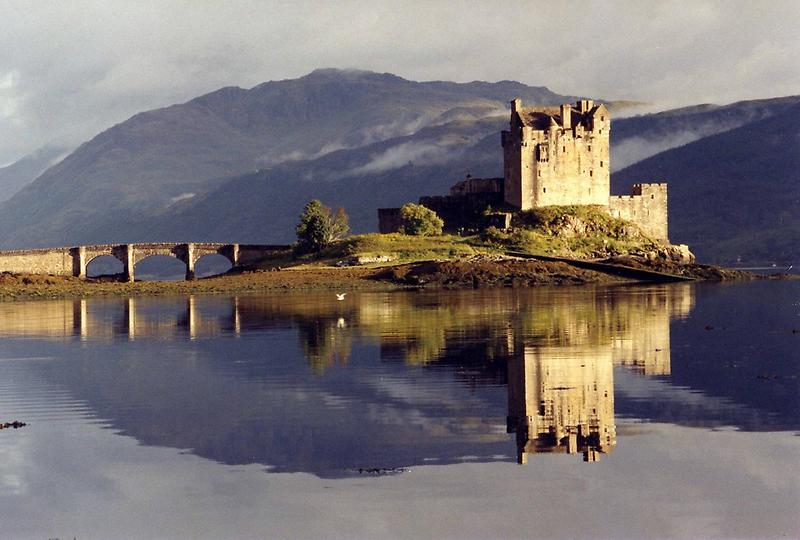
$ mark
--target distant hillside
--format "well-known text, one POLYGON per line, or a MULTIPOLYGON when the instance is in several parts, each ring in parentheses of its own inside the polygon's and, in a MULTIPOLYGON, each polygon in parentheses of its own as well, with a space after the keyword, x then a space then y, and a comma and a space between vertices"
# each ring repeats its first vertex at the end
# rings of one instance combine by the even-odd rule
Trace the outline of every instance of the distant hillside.
POLYGON ((670 237, 674 242, 688 243, 701 260, 729 263, 740 257, 746 261, 800 261, 800 104, 784 107, 780 114, 661 153, 612 175, 612 189, 622 193, 630 183, 641 181, 665 181, 669 183, 670 237))
POLYGON ((502 155, 498 132, 507 121, 504 115, 493 119, 464 120, 423 129, 411 136, 397 138, 357 149, 338 151, 314 160, 286 163, 264 171, 234 178, 208 194, 185 202, 173 212, 167 212, 151 221, 152 225, 137 232, 142 238, 190 237, 206 240, 237 238, 242 242, 289 242, 294 240, 294 226, 305 203, 317 197, 329 205, 346 207, 353 232, 367 232, 377 230, 377 208, 401 205, 424 194, 446 193, 451 185, 469 173, 478 176, 502 175, 502 155))
POLYGON ((411 134, 424 127, 461 118, 475 118, 503 110, 510 95, 519 95, 530 102, 557 103, 574 98, 557 95, 542 87, 531 87, 512 82, 487 83, 413 82, 392 75, 357 71, 319 70, 298 79, 264 83, 249 90, 227 87, 180 105, 142 113, 94 137, 0 208, 0 246, 34 246, 82 242, 94 239, 121 241, 128 231, 115 225, 143 219, 149 212, 162 211, 178 201, 202 194, 221 184, 220 179, 238 175, 289 160, 307 159, 339 149, 357 147, 394 137, 411 134))
MULTIPOLYGON (((294 162, 231 180, 202 198, 187 201, 178 209, 164 214, 154 221, 152 228, 140 231, 142 238, 162 238, 174 234, 207 240, 224 241, 234 236, 253 242, 292 240, 295 223, 303 205, 311 198, 320 198, 329 205, 345 207, 350 215, 353 231, 360 232, 377 230, 377 207, 396 206, 425 194, 445 194, 450 186, 466 174, 493 176, 502 176, 502 155, 498 132, 506 126, 507 118, 503 116, 490 119, 463 121, 421 130, 413 135, 394 139, 362 148, 337 152, 315 160, 294 162)), ((630 125, 639 126, 644 137, 657 131, 665 136, 682 131, 692 123, 722 130, 728 125, 747 122, 747 118, 785 112, 787 103, 800 103, 797 98, 742 103, 724 107, 700 107, 615 121, 612 130, 622 131, 630 139, 638 136, 630 125)), ((613 175, 615 192, 628 193, 632 183, 659 179, 663 176, 649 170, 626 171, 613 175)), ((670 180, 671 211, 681 212, 680 180, 670 180)), ((724 221, 712 199, 691 200, 706 207, 710 216, 724 221)), ((685 236, 681 220, 672 217, 672 236, 680 240, 685 236)), ((728 168, 737 166, 721 159, 712 166, 724 177, 728 168)), ((674 164, 668 159, 672 171, 686 171, 679 157, 674 164)), ((758 176, 740 179, 744 185, 759 183, 758 176)), ((700 241, 701 255, 709 255, 700 241)), ((698 243, 695 235, 690 242, 694 248, 698 243)))
POLYGON ((32 182, 41 174, 61 158, 68 154, 68 149, 54 146, 46 146, 26 156, 7 166, 0 168, 0 203, 10 198, 28 184, 32 182))
POLYGON ((611 132, 611 143, 613 150, 611 163, 613 170, 620 170, 636 162, 671 148, 678 147, 711 135, 732 129, 754 121, 769 117, 782 112, 786 107, 800 103, 800 95, 790 97, 744 101, 723 106, 707 104, 670 110, 662 112, 614 120, 611 132))
MULTIPOLYGON (((499 176, 503 173, 499 131, 508 124, 507 101, 520 96, 526 104, 556 104, 577 99, 512 81, 492 83, 413 82, 393 75, 359 71, 319 70, 298 79, 268 82, 248 90, 227 87, 179 105, 142 113, 95 136, 0 206, 0 248, 138 241, 208 240, 276 242, 292 240, 295 222, 303 204, 313 197, 347 209, 355 232, 377 229, 376 208, 395 206, 427 194, 442 194, 465 174, 499 176)), ((706 105, 613 121, 611 165, 616 169, 655 153, 777 114, 799 97, 736 103, 728 106, 706 105)), ((619 111, 632 104, 615 102, 612 109, 619 111)), ((648 181, 646 174, 633 180, 648 181)))

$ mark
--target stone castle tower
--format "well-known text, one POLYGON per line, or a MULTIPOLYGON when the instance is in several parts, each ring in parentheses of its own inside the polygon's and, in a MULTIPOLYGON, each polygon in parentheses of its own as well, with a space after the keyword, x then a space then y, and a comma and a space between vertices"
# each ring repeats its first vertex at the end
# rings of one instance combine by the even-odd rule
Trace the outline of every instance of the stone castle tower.
POLYGON ((502 132, 502 144, 504 151, 505 202, 522 210, 549 205, 607 205, 610 191, 609 156, 610 117, 605 105, 596 105, 590 100, 579 100, 577 107, 567 104, 557 107, 523 108, 520 99, 514 99, 512 103, 510 130, 502 132))
MULTIPOLYGON (((631 195, 610 196, 610 161, 609 140, 611 120, 607 107, 587 99, 554 107, 523 107, 520 98, 511 101, 510 129, 502 131, 502 144, 504 155, 504 178, 468 178, 452 186, 450 195, 420 197, 419 203, 439 213, 449 231, 467 230, 489 225, 506 228, 511 224, 511 211, 555 205, 594 205, 602 207, 612 216, 635 222, 653 238, 668 241, 667 187, 665 183, 634 184, 631 195), (488 207, 501 208, 504 222, 488 223, 482 212, 488 207)), ((396 232, 400 227, 399 208, 383 208, 378 210, 380 233, 396 232)))
POLYGON ((668 236, 667 205, 667 187, 665 183, 636 184, 630 196, 610 196, 610 162, 609 141, 611 118, 605 104, 596 105, 592 100, 580 100, 575 105, 565 104, 558 107, 540 107, 524 108, 520 99, 511 101, 510 129, 502 132, 502 145, 504 152, 504 203, 522 210, 552 205, 598 205, 606 208, 610 215, 635 222, 654 237, 666 240, 668 236))

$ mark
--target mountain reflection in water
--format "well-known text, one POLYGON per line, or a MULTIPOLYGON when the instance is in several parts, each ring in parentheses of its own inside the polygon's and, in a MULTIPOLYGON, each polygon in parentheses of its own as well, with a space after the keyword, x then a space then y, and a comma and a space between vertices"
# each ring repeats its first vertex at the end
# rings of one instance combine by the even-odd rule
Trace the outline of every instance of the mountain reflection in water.
POLYGON ((53 357, 15 367, 66 389, 109 427, 146 444, 191 450, 194 454, 226 464, 260 463, 273 471, 303 471, 330 478, 362 470, 392 470, 425 463, 508 460, 524 463, 535 453, 581 454, 584 461, 596 461, 618 445, 615 414, 639 419, 708 426, 736 426, 742 429, 797 429, 796 398, 778 399, 796 389, 796 379, 762 384, 753 375, 757 359, 737 358, 742 370, 716 360, 726 351, 721 342, 698 370, 698 354, 671 353, 670 324, 695 341, 696 324, 687 332, 675 323, 689 318, 695 303, 696 285, 682 284, 665 286, 435 292, 351 293, 340 303, 332 293, 218 297, 103 299, 0 304, 0 335, 5 336, 1 355, 53 357))

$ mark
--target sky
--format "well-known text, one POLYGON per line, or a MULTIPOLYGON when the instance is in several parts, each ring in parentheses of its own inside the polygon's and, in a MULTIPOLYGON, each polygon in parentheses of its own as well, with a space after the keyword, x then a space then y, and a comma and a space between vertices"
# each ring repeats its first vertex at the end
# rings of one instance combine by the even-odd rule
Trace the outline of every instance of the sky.
POLYGON ((299 77, 321 67, 352 68, 389 72, 413 80, 493 81, 509 79, 547 87, 558 93, 646 101, 661 107, 800 94, 800 2, 794 0, 570 1, 351 1, 155 0, 0 0, 0 167, 48 144, 74 146, 141 111, 181 102, 224 86, 251 87, 265 81, 299 77))

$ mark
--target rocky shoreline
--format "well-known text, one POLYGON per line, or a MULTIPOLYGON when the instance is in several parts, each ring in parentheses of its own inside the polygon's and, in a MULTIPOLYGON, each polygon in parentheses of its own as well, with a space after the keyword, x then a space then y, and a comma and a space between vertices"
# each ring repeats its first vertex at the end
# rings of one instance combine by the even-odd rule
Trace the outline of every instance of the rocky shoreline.
MULTIPOLYGON (((455 288, 553 286, 614 283, 629 283, 638 281, 603 272, 578 267, 559 261, 526 260, 501 256, 473 256, 449 260, 433 260, 381 266, 335 267, 310 264, 278 269, 242 271, 192 281, 120 283, 108 280, 36 275, 0 274, 0 300, 40 298, 209 294, 244 294, 265 291, 315 290, 385 290, 409 288, 455 288)), ((667 260, 655 260, 627 256, 608 259, 601 262, 709 281, 751 280, 764 278, 753 273, 700 264, 682 264, 667 260)))

